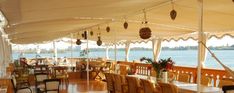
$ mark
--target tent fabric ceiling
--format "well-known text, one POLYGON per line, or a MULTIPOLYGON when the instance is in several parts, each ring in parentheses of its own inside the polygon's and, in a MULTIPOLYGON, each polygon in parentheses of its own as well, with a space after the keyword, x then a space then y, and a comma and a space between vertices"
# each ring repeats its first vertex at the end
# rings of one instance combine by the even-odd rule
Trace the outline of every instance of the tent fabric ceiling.
MULTIPOLYGON (((94 36, 88 36, 88 39, 96 41, 99 33, 103 42, 107 43, 111 43, 126 40, 124 41, 134 40, 132 41, 140 40, 139 33, 139 29, 145 25, 140 24, 144 20, 143 9, 146 10, 148 25, 152 31, 152 38, 161 38, 164 40, 174 40, 191 38, 196 39, 197 37, 199 13, 198 10, 198 0, 174 0, 174 8, 177 12, 177 17, 175 20, 171 20, 169 14, 172 9, 171 0, 91 0, 53 0, 2 0, 0 3, 1 10, 8 22, 8 26, 4 27, 5 32, 12 43, 20 44, 39 43, 46 41, 49 41, 63 37, 68 37, 71 33, 75 34, 74 38, 82 39, 81 34, 85 31, 94 31, 94 36), (126 20, 129 25, 128 29, 124 29, 123 24, 126 20), (108 25, 111 28, 110 32, 106 32, 105 30, 108 25)), ((234 3, 230 0, 204 0, 204 32, 208 33, 209 37, 215 36, 216 37, 223 37, 223 35, 227 35, 234 36, 234 3)))

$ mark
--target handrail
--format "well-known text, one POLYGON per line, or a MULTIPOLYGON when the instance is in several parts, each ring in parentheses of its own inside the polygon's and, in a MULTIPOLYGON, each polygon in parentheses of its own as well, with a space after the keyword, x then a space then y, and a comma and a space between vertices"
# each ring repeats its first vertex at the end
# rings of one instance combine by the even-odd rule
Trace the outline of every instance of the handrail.
MULTIPOLYGON (((215 69, 206 68, 202 68, 201 73, 202 71, 202 75, 204 75, 209 76, 213 78, 213 86, 217 86, 218 85, 218 81, 221 79, 225 77, 226 78, 231 78, 229 74, 225 70, 215 69)), ((139 73, 136 74, 143 74, 143 75, 147 72, 142 70, 148 70, 144 68, 151 68, 151 76, 153 71, 153 69, 151 65, 152 64, 142 63, 129 62, 123 61, 118 61, 117 64, 128 65, 130 65, 128 66, 132 68, 131 69, 139 70, 139 73)), ((197 69, 196 67, 192 67, 178 66, 174 66, 172 71, 174 72, 181 73, 190 73, 192 76, 192 80, 191 82, 195 83, 196 81, 197 76, 196 72, 197 74, 197 69)))

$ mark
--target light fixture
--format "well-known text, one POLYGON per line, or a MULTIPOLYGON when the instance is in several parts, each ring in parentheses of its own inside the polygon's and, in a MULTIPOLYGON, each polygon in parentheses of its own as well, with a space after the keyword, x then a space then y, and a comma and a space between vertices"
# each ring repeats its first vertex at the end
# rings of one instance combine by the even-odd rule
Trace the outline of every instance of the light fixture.
POLYGON ((84 39, 87 39, 87 31, 84 31, 83 35, 84 33, 84 39))
MULTIPOLYGON (((81 45, 81 43, 82 43, 80 39, 77 39, 76 43, 77 45, 81 45)), ((77 37, 79 37, 80 33, 79 35, 79 31, 77 34, 77 37)))
POLYGON ((90 36, 93 36, 93 31, 90 31, 90 36))
POLYGON ((77 39, 76 43, 77 45, 81 45, 81 43, 82 43, 80 39, 77 39))
POLYGON ((151 29, 148 27, 144 27, 140 29, 139 33, 141 38, 143 39, 147 39, 151 37, 151 29))
POLYGON ((170 16, 172 20, 176 20, 175 19, 177 15, 177 13, 174 9, 174 2, 175 1, 171 0, 172 8, 171 13, 170 11, 170 16))
POLYGON ((123 25, 126 30, 128 27, 128 23, 125 21, 123 25))
POLYGON ((147 39, 151 37, 151 29, 148 27, 147 26, 148 21, 146 19, 146 14, 145 9, 143 10, 144 14, 144 22, 141 23, 144 24, 144 27, 140 28, 139 33, 140 37, 143 39, 147 39))
POLYGON ((108 32, 110 32, 110 27, 108 25, 106 28, 107 33, 108 32))
POLYGON ((97 45, 100 46, 102 45, 101 37, 99 36, 98 35, 97 45))

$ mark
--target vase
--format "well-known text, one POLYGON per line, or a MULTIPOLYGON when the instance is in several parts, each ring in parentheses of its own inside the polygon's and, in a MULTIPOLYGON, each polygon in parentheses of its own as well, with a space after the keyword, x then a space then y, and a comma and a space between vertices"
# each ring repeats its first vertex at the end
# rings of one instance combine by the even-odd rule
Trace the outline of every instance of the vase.
POLYGON ((162 82, 164 83, 168 83, 168 73, 165 69, 165 71, 162 71, 162 82))
POLYGON ((155 69, 156 75, 156 76, 155 80, 156 78, 155 82, 162 80, 161 79, 160 75, 161 77, 161 71, 159 69, 155 69))
POLYGON ((160 78, 161 72, 160 70, 155 70, 156 72, 156 78, 160 78))

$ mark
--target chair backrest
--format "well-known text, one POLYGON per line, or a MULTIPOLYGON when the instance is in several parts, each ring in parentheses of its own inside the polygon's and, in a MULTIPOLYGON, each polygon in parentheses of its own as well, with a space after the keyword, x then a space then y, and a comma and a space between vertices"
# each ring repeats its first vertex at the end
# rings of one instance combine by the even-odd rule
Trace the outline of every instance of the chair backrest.
POLYGON ((113 78, 114 82, 115 93, 123 93, 124 91, 124 89, 122 85, 126 82, 124 82, 124 77, 118 74, 113 74, 113 78))
POLYGON ((48 79, 48 74, 46 73, 35 73, 34 76, 35 74, 35 78, 36 82, 42 82, 46 79, 48 79))
POLYGON ((16 91, 17 81, 15 75, 11 75, 12 79, 11 80, 14 90, 16 91))
POLYGON ((169 83, 162 83, 158 82, 158 83, 161 88, 162 93, 178 93, 178 89, 177 86, 174 85, 169 83))
POLYGON ((15 74, 17 79, 17 77, 21 77, 28 76, 29 75, 29 71, 28 68, 25 67, 23 68, 20 67, 16 69, 13 71, 13 74, 15 74))
POLYGON ((48 65, 36 65, 34 69, 34 73, 49 73, 48 65))
POLYGON ((171 71, 170 70, 168 74, 169 80, 169 81, 173 81, 177 79, 177 73, 171 71))
POLYGON ((68 68, 66 67, 54 67, 54 69, 55 75, 60 74, 66 74, 68 70, 68 68))
POLYGON ((207 86, 211 86, 211 83, 212 77, 203 75, 201 77, 201 84, 207 86))
POLYGON ((127 83, 128 87, 128 93, 140 93, 140 89, 139 91, 140 85, 137 78, 128 76, 126 76, 127 83))
POLYGON ((110 91, 114 91, 114 87, 113 76, 112 75, 114 74, 108 73, 104 73, 106 78, 107 86, 107 90, 110 91))
POLYGON ((120 67, 119 71, 120 69, 120 75, 127 75, 128 73, 127 69, 128 71, 128 66, 126 65, 119 65, 120 67))
POLYGON ((85 69, 85 66, 80 62, 76 62, 76 71, 82 71, 84 67, 85 69))
POLYGON ((156 87, 152 84, 154 83, 152 83, 148 80, 143 79, 139 79, 141 80, 142 87, 144 91, 144 93, 160 93, 160 89, 154 88, 156 87))
MULTIPOLYGON (((32 93, 31 89, 28 87, 31 86, 27 83, 26 82, 21 82, 19 83, 17 82, 17 80, 14 74, 11 75, 12 78, 11 78, 11 82, 14 90, 14 93, 32 93), (26 86, 25 84, 27 84, 26 86), (18 84, 17 84, 18 83, 18 84)), ((1 93, 1 92, 0 93, 1 93)))
POLYGON ((59 93, 59 91, 60 79, 46 79, 44 80, 45 86, 45 92, 48 93, 52 92, 55 93, 59 93))
POLYGON ((229 85, 227 86, 222 86, 223 93, 234 93, 234 85, 229 85))
POLYGON ((179 73, 178 76, 178 80, 177 78, 178 81, 190 83, 191 75, 192 74, 186 73, 179 73))
POLYGON ((234 85, 234 80, 232 79, 224 78, 220 80, 218 86, 218 87, 222 88, 223 86, 234 85))

